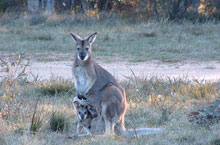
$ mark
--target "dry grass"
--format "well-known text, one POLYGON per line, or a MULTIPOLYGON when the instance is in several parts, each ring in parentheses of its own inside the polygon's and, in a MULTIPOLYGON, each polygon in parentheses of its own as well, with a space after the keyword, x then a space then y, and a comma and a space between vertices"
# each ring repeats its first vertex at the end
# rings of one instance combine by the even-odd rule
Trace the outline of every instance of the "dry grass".
MULTIPOLYGON (((44 91, 48 90, 49 93, 52 89, 62 88, 62 93, 49 94, 44 94, 39 88, 39 83, 45 83, 45 86, 49 82, 35 82, 19 86, 21 95, 16 97, 18 100, 26 97, 25 102, 22 104, 16 119, 7 120, 7 119, 0 118, 1 140, 0 138, 1 143, 10 145, 25 144, 52 144, 95 144, 93 145, 102 144, 129 144, 133 145, 140 144, 211 144, 216 144, 220 138, 219 132, 220 124, 195 125, 190 122, 188 116, 191 111, 195 111, 208 105, 219 97, 219 82, 203 82, 178 79, 167 79, 149 78, 144 79, 132 77, 131 76, 128 81, 121 82, 122 86, 126 89, 129 107, 126 115, 126 119, 125 123, 127 128, 154 127, 161 127, 166 128, 165 132, 155 135, 141 136, 132 140, 128 140, 122 137, 111 137, 107 138, 102 137, 82 138, 69 138, 76 133, 76 120, 75 111, 70 100, 74 95, 74 91, 71 97, 68 92, 70 81, 64 81, 61 84, 59 79, 48 81, 56 87, 52 87, 44 88, 44 91), (51 116, 54 112, 58 112, 62 113, 61 121, 63 122, 68 121, 68 130, 64 130, 63 132, 51 132, 51 116), (42 126, 35 135, 29 133, 29 131, 32 115, 39 94, 40 96, 37 112, 42 121, 42 126), (32 88, 31 92, 27 93, 24 88, 32 88), (187 91, 183 88, 188 88, 187 91), (63 94, 68 94, 64 96, 63 94)), ((0 88, 3 93, 5 88, 0 88)))
MULTIPOLYGON (((27 18, 19 18, 5 22, 5 19, 0 19, 0 52, 35 54, 35 59, 40 60, 43 58, 36 54, 40 54, 38 53, 45 54, 53 52, 53 55, 60 53, 68 54, 74 52, 74 42, 70 36, 70 32, 75 32, 82 36, 86 36, 95 31, 98 31, 98 36, 94 46, 94 54, 100 58, 116 56, 131 61, 161 60, 164 61, 180 61, 190 59, 207 61, 205 60, 220 60, 218 55, 220 52, 220 33, 219 24, 214 24, 213 22, 199 23, 193 24, 189 22, 183 22, 182 24, 178 24, 165 21, 148 23, 142 22, 135 24, 130 24, 123 20, 116 18, 111 18, 107 20, 98 21, 94 20, 86 20, 86 18, 73 18, 65 16, 53 16, 43 19, 42 22, 36 18, 30 18, 35 19, 41 23, 33 25, 31 20, 27 18)), ((69 57, 65 57, 60 60, 67 60, 72 59, 69 57)))

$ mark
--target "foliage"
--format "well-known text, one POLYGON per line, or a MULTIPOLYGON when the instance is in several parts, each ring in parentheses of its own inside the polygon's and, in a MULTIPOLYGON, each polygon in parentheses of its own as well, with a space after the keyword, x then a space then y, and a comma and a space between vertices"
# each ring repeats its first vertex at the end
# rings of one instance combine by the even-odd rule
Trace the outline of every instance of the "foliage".
POLYGON ((133 77, 126 77, 130 80, 131 80, 129 84, 126 84, 130 87, 133 86, 134 88, 127 93, 131 94, 131 92, 134 98, 130 98, 133 99, 138 98, 142 100, 146 100, 146 99, 152 104, 158 105, 157 103, 161 101, 165 103, 177 100, 183 102, 187 100, 188 98, 191 99, 204 99, 204 98, 212 100, 212 99, 217 97, 218 95, 218 86, 216 83, 212 82, 207 82, 203 80, 199 80, 195 79, 193 80, 177 78, 173 78, 167 77, 166 79, 162 79, 157 77, 153 77, 149 79, 147 78, 143 79, 136 77, 131 76, 133 77), (132 90, 135 91, 136 89, 136 94, 133 93, 132 90), (174 100, 170 100, 171 97, 174 100))
POLYGON ((7 60, 2 60, 4 59, 0 58, 0 67, 1 73, 0 77, 1 85, 0 85, 2 92, 0 93, 1 105, 1 110, 3 113, 3 118, 8 119, 10 118, 12 114, 16 114, 20 108, 20 106, 22 102, 17 101, 16 97, 19 96, 20 93, 19 86, 26 82, 27 75, 26 68, 28 66, 29 62, 23 62, 22 56, 20 55, 12 55, 7 58, 7 60))
POLYGON ((33 116, 31 125, 30 129, 31 133, 36 134, 34 133, 38 132, 41 127, 42 127, 43 123, 42 119, 38 116, 33 116))
POLYGON ((41 92, 39 93, 43 95, 54 96, 58 96, 69 95, 73 94, 75 89, 72 82, 68 80, 65 80, 61 78, 57 78, 55 79, 55 78, 53 79, 40 82, 38 82, 37 87, 38 92, 41 92))
POLYGON ((10 9, 10 11, 16 11, 14 10, 12 9, 14 8, 18 8, 21 10, 19 11, 24 11, 24 7, 26 2, 28 1, 26 0, 1 0, 0 3, 0 12, 4 12, 8 9, 10 9))
MULTIPOLYGON (((206 93, 207 97, 198 98, 190 94, 184 99, 181 97, 171 93, 176 86, 193 86, 192 84, 197 83, 194 81, 189 81, 181 78, 174 80, 154 78, 138 78, 133 76, 128 80, 121 82, 122 86, 126 89, 128 104, 128 108, 125 119, 126 128, 136 128, 147 127, 151 128, 158 127, 166 128, 165 132, 157 135, 153 134, 153 135, 140 136, 133 140, 128 140, 119 136, 113 138, 109 137, 75 138, 76 130, 75 122, 77 118, 74 113, 74 110, 72 105, 67 97, 40 97, 39 103, 33 103, 33 102, 39 94, 37 85, 40 83, 47 83, 36 79, 35 86, 36 90, 28 94, 29 102, 26 102, 19 107, 23 113, 9 122, 7 120, 0 118, 0 127, 2 135, 0 141, 4 144, 12 144, 16 142, 18 144, 29 144, 31 141, 33 145, 38 144, 44 144, 46 140, 48 145, 59 144, 90 144, 95 145, 100 144, 120 144, 122 145, 128 142, 133 145, 138 144, 159 144, 163 141, 163 144, 198 144, 202 143, 207 144, 219 143, 219 123, 214 123, 209 125, 209 128, 201 127, 200 126, 191 124, 188 120, 188 114, 194 110, 198 110, 204 106, 208 107, 211 97, 218 98, 218 94, 213 96, 209 94, 216 94, 215 89, 210 88, 218 88, 219 82, 213 82, 212 85, 206 85, 207 82, 200 83, 200 86, 206 86, 210 92, 206 93), (42 130, 35 135, 30 135, 24 132, 31 123, 31 117, 33 124, 32 129, 35 134, 38 127, 42 130), (42 117, 49 121, 49 128, 40 128, 43 122, 42 117), (171 107, 171 112, 168 111, 168 115, 162 115, 163 109, 171 107), (36 117, 33 117, 33 113, 32 109, 35 108, 36 104, 38 109, 34 109, 36 113, 36 117), (73 136, 75 139, 68 139, 69 136, 73 136), (17 131, 22 127, 22 133, 17 131), (27 112, 31 109, 31 115, 27 112), (30 106, 24 105, 26 104, 33 104, 30 106), (149 100, 151 95, 152 101, 149 100), (20 120, 21 116, 24 118, 20 120), (65 116, 71 116, 68 118, 65 116)), ((176 94, 181 91, 179 89, 175 89, 176 94)), ((196 89, 196 92, 200 92, 200 89, 196 89)), ((194 87, 189 88, 193 91, 194 87)), ((48 80, 52 83, 56 82, 48 80)), ((25 90, 21 90, 23 94, 25 90)), ((19 85, 24 86, 24 83, 19 85)), ((61 83, 60 87, 63 87, 61 83)))
POLYGON ((63 113, 61 112, 53 112, 50 119, 50 129, 53 131, 58 132, 56 131, 61 131, 61 132, 68 129, 69 123, 67 119, 63 113))
POLYGON ((196 125, 197 124, 202 125, 206 124, 207 125, 213 125, 211 124, 220 122, 220 100, 215 100, 210 106, 203 108, 198 111, 191 112, 189 115, 189 121, 196 125))
POLYGON ((7 1, 6 0, 2 0, 1 2, 0 0, 0 10, 3 11, 5 10, 7 3, 7 1))
MULTIPOLYGON (((38 2, 34 1, 35 5, 33 5, 33 9, 37 9, 35 8, 38 7, 37 12, 40 16, 41 15, 39 11, 45 12, 50 2, 52 5, 48 7, 54 7, 55 13, 63 13, 76 14, 83 13, 89 17, 98 17, 102 12, 115 13, 121 15, 125 18, 130 19, 137 19, 137 18, 145 20, 157 19, 162 19, 167 18, 170 20, 174 21, 182 19, 189 19, 194 21, 199 19, 201 21, 208 18, 212 18, 219 19, 220 13, 220 2, 217 0, 95 0, 89 1, 81 0, 77 1, 69 0, 38 0, 38 2)), ((22 12, 32 9, 28 6, 28 0, 24 0, 20 1, 16 0, 11 0, 7 1, 3 0, 0 3, 0 11, 4 11, 9 8, 12 12, 14 7, 20 8, 22 12)), ((33 1, 29 0, 29 4, 33 1)))
POLYGON ((43 124, 43 122, 39 115, 37 117, 37 107, 40 97, 39 98, 38 96, 37 101, 35 105, 34 112, 32 118, 30 129, 31 133, 34 134, 39 131, 40 127, 41 128, 43 124))
POLYGON ((136 77, 136 76, 132 70, 133 76, 129 77, 125 77, 129 80, 128 83, 123 84, 125 89, 126 89, 127 95, 127 99, 130 101, 136 101, 140 102, 144 101, 148 103, 147 104, 153 108, 155 108, 159 109, 161 114, 157 124, 163 124, 169 120, 170 116, 179 105, 188 100, 196 99, 200 100, 204 99, 208 100, 212 100, 217 97, 218 97, 218 86, 216 83, 210 82, 205 82, 202 80, 200 81, 195 79, 193 80, 185 79, 181 79, 171 78, 167 77, 166 79, 161 79, 156 77, 148 78, 145 79, 136 77))

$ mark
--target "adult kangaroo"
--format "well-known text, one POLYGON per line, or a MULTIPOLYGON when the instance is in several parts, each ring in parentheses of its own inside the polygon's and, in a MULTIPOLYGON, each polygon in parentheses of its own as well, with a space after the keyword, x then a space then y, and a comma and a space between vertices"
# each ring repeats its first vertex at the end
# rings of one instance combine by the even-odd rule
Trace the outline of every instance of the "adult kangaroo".
MULTIPOLYGON (((79 99, 86 100, 86 102, 96 108, 97 111, 100 112, 101 118, 103 118, 105 123, 105 135, 110 135, 114 133, 115 126, 121 135, 128 137, 132 137, 140 132, 137 130, 129 131, 125 129, 124 124, 124 120, 125 114, 127 107, 126 96, 125 92, 112 75, 107 71, 95 62, 92 57, 92 45, 96 38, 97 34, 96 32, 83 39, 76 34, 72 33, 71 34, 76 43, 76 50, 74 63, 73 68, 73 73, 75 86, 77 95, 79 99)), ((142 132, 148 133, 152 133, 152 129, 144 130, 142 129, 140 134, 145 134, 142 132)))

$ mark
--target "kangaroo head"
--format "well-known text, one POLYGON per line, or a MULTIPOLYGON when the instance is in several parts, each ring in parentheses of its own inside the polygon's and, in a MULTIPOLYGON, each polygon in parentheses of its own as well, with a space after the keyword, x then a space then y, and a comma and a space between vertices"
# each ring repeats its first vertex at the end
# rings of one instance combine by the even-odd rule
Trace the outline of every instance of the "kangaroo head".
POLYGON ((94 33, 83 39, 79 36, 77 34, 71 33, 71 35, 75 41, 76 43, 76 53, 77 59, 79 59, 81 61, 86 61, 90 56, 91 58, 92 52, 92 45, 96 38, 97 34, 97 32, 94 33))

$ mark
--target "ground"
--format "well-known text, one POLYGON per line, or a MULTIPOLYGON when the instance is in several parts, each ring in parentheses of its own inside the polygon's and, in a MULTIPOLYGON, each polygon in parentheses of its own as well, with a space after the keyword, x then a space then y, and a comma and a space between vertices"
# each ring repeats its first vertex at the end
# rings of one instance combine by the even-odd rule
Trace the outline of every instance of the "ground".
MULTIPOLYGON (((1 67, 1 74, 6 76, 1 78, 0 89, 0 144, 12 145, 29 144, 35 145, 42 144, 52 145, 61 144, 92 144, 96 145, 125 144, 137 145, 152 144, 192 144, 201 145, 206 144, 215 145, 219 144, 220 136, 219 132, 220 128, 219 122, 212 123, 196 124, 190 121, 190 114, 208 106, 214 101, 219 99, 220 84, 219 80, 220 76, 220 66, 219 62, 220 46, 220 31, 218 23, 208 22, 203 24, 197 23, 183 22, 182 24, 172 23, 165 21, 153 23, 142 22, 137 24, 128 24, 120 20, 110 20, 105 22, 95 23, 83 23, 79 24, 74 21, 63 22, 54 18, 49 19, 41 24, 32 25, 24 18, 19 18, 15 20, 9 20, 5 18, 0 21, 0 57, 10 64, 10 59, 14 60, 19 59, 17 54, 21 53, 23 57, 22 62, 29 59, 31 64, 23 75, 18 77, 12 73, 9 73, 1 67), (71 32, 75 32, 83 36, 86 36, 95 31, 99 33, 93 49, 95 60, 117 78, 127 94, 128 108, 125 118, 125 124, 126 128, 139 128, 143 127, 156 128, 166 128, 163 133, 141 136, 134 139, 127 139, 120 136, 106 137, 77 138, 73 137, 76 133, 76 117, 74 108, 71 100, 75 94, 74 86, 71 79, 72 75, 71 69, 74 53, 74 42, 69 34, 71 32), (53 112, 57 112, 62 114, 66 125, 63 131, 53 132, 50 122, 53 112), (30 133, 34 113, 43 123, 35 133, 30 133)), ((15 62, 13 65, 18 66, 24 64, 15 62)), ((8 66, 9 70, 17 70, 8 66)))
MULTIPOLYGON (((206 79, 204 80, 216 81, 220 79, 220 63, 213 61, 204 62, 192 61, 187 61, 172 63, 163 62, 159 61, 136 62, 127 62, 123 61, 111 63, 102 62, 97 60, 97 63, 110 72, 119 80, 126 80, 126 77, 132 76, 133 71, 137 77, 143 77, 143 78, 156 76, 160 78, 170 77, 171 78, 177 78, 181 77, 182 78, 186 77, 191 79, 193 78, 201 80, 206 79)), ((27 69, 32 72, 34 75, 38 75, 41 79, 49 79, 53 77, 61 77, 67 79, 72 79, 72 72, 71 72, 73 61, 53 61, 51 62, 34 62, 30 63, 30 67, 27 69)))

